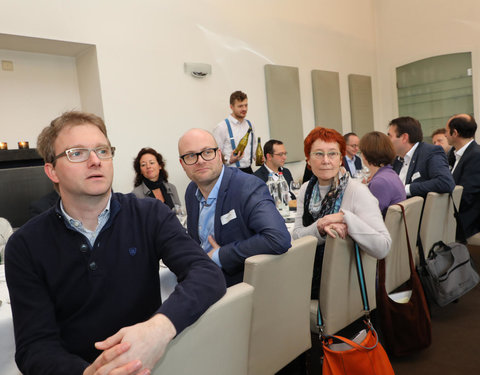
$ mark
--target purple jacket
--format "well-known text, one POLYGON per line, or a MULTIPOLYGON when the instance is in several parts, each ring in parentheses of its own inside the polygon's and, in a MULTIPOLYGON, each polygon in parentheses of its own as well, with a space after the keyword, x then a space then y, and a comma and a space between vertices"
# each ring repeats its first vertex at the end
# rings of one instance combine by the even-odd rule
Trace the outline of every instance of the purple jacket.
POLYGON ((368 186, 371 192, 378 200, 380 209, 384 217, 389 206, 402 201, 406 199, 406 195, 405 188, 398 175, 389 164, 388 166, 381 167, 372 178, 368 186))

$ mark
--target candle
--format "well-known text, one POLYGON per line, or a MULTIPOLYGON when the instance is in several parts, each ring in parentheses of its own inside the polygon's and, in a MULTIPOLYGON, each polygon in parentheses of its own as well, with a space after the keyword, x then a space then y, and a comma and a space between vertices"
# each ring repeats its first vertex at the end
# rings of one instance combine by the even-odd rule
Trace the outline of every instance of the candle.
POLYGON ((21 149, 29 149, 29 142, 27 141, 20 141, 22 142, 18 142, 18 148, 21 149))
POLYGON ((8 146, 7 142, 0 142, 0 150, 8 150, 8 146))

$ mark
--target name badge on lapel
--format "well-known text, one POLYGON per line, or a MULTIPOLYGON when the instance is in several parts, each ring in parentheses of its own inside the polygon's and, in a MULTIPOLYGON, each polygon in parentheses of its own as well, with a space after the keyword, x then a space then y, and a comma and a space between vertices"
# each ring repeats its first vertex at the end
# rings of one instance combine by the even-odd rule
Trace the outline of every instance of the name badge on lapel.
POLYGON ((228 213, 221 216, 221 221, 222 225, 226 225, 229 222, 237 217, 234 209, 233 209, 228 212, 228 213))
POLYGON ((413 181, 421 177, 421 176, 419 172, 415 172, 417 173, 414 173, 411 179, 411 181, 413 181))

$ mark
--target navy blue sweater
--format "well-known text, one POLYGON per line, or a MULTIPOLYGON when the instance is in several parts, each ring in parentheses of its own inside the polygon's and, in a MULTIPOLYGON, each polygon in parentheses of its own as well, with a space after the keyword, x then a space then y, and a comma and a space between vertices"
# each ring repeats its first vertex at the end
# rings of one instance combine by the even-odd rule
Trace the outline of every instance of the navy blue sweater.
POLYGON ((196 242, 192 240, 166 205, 154 199, 138 199, 133 196, 114 193, 111 198, 111 217, 98 236, 92 249, 86 238, 66 223, 57 206, 32 219, 12 235, 6 247, 6 275, 12 306, 16 344, 16 363, 23 374, 80 374, 101 353, 94 348, 94 342, 103 340, 122 328, 147 320, 156 312, 165 314, 173 323, 178 333, 191 324, 213 303, 225 293, 225 282, 221 271, 208 257, 196 242), (177 276, 179 283, 172 295, 162 304, 160 296, 159 263, 160 258, 177 276))

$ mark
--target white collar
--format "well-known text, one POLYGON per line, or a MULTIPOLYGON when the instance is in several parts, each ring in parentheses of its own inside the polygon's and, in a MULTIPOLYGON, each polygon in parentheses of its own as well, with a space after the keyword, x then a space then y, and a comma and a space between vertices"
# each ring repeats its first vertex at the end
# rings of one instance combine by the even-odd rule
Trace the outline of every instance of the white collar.
POLYGON ((233 116, 231 113, 229 116, 229 121, 235 125, 238 125, 243 123, 244 121, 245 123, 245 117, 244 119, 240 121, 234 117, 233 116))
POLYGON ((415 151, 419 144, 419 142, 416 142, 413 147, 408 151, 404 158, 404 162, 408 163, 411 159, 412 158, 415 151))
POLYGON ((454 153, 457 159, 461 157, 464 153, 465 151, 468 147, 473 141, 473 139, 472 139, 467 143, 464 146, 458 150, 455 150, 454 153))
POLYGON ((279 174, 277 173, 281 171, 281 170, 276 171, 276 172, 272 170, 268 167, 266 163, 264 163, 264 165, 269 173, 275 174, 279 174))

